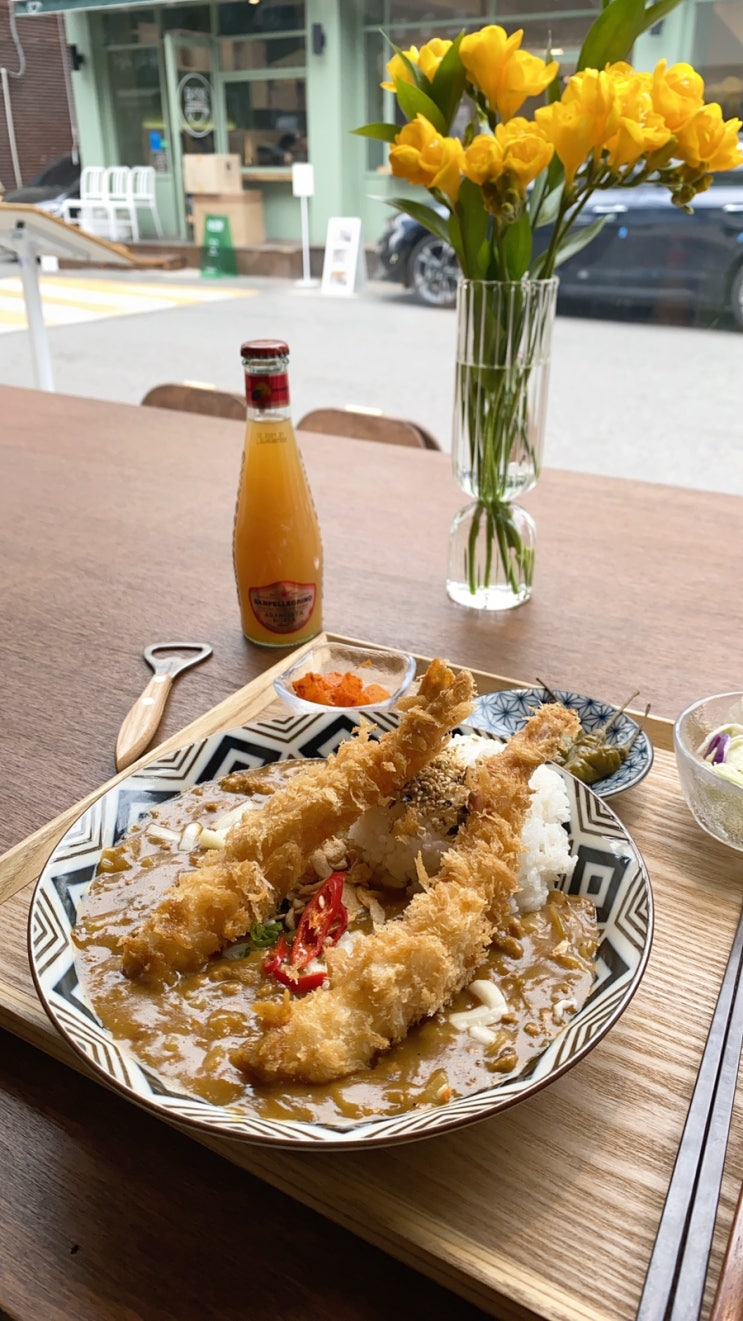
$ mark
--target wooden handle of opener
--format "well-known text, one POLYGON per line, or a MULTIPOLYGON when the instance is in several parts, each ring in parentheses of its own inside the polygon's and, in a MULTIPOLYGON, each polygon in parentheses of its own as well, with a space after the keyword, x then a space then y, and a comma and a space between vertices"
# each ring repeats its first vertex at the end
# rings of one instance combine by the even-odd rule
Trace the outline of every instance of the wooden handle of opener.
POLYGON ((115 762, 117 770, 123 770, 136 760, 145 750, 151 742, 158 728, 172 683, 172 677, 168 675, 154 675, 123 721, 118 735, 115 752, 115 762))

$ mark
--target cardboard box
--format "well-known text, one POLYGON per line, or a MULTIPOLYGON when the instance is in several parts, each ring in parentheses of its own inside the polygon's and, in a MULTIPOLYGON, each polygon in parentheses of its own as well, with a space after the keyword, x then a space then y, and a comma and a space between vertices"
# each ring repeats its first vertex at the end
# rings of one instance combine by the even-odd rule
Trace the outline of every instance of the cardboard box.
POLYGON ((186 153, 183 157, 183 177, 185 193, 196 195, 200 194, 207 195, 238 194, 242 191, 241 162, 239 154, 206 154, 186 153))
POLYGON ((241 195, 227 194, 193 197, 192 212, 196 243, 202 247, 204 243, 204 226, 206 217, 212 215, 224 216, 229 220, 232 242, 235 248, 248 247, 265 242, 265 235, 262 191, 255 189, 243 191, 241 195))

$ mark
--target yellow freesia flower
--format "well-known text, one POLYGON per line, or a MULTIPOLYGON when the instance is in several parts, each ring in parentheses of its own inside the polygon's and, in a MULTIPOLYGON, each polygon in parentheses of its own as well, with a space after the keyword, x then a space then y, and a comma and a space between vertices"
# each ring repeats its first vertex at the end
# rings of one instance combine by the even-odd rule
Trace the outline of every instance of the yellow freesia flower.
POLYGON ((553 61, 549 63, 520 49, 524 30, 518 30, 509 36, 500 25, 488 25, 478 32, 464 37, 459 48, 462 63, 471 80, 484 95, 491 109, 505 121, 513 117, 529 97, 541 94, 552 81, 560 67, 553 61))
POLYGON ((743 157, 738 138, 742 125, 741 119, 723 120, 721 107, 716 103, 704 104, 676 134, 676 147, 673 154, 685 164, 701 171, 725 171, 743 163, 743 157))
POLYGON ((422 114, 418 114, 415 119, 403 127, 396 137, 390 149, 389 160, 393 175, 414 184, 420 184, 429 189, 438 189, 446 194, 453 203, 457 200, 461 183, 461 169, 464 153, 461 141, 440 135, 422 114))
MULTIPOLYGON (((444 56, 452 44, 451 40, 433 38, 419 50, 414 45, 404 52, 411 63, 417 65, 428 79, 432 81, 444 56)), ((396 81, 400 80, 410 83, 414 81, 411 73, 400 54, 396 53, 386 66, 390 80, 381 84, 382 88, 392 91, 396 91, 396 81)))
POLYGON ((421 48, 418 62, 421 70, 428 79, 432 81, 443 58, 452 45, 451 40, 433 38, 421 48))
POLYGON ((607 137, 604 144, 610 168, 616 172, 632 169, 643 156, 664 146, 671 139, 672 134, 661 114, 654 107, 652 91, 652 77, 644 73, 637 73, 628 65, 623 63, 608 66, 606 72, 613 86, 618 114, 617 131, 607 137))
POLYGON ((671 132, 675 133, 684 126, 704 104, 704 80, 688 63, 677 63, 668 68, 665 58, 657 64, 652 76, 652 94, 654 107, 663 118, 671 132))
MULTIPOLYGON (((385 81, 380 84, 383 89, 395 92, 397 80, 414 84, 414 78, 403 58, 398 52, 391 59, 386 66, 390 81, 385 81)), ((411 63, 418 65, 420 52, 417 47, 412 46, 403 53, 411 63)))
POLYGON ((571 187, 577 171, 596 148, 596 137, 594 121, 590 112, 583 110, 577 102, 570 104, 556 102, 535 111, 535 117, 546 138, 551 143, 564 168, 567 189, 571 187))
POLYGON ((524 118, 514 118, 506 124, 497 124, 494 134, 479 134, 465 151, 462 170, 465 176, 478 185, 495 182, 507 175, 509 186, 516 186, 521 196, 525 196, 527 187, 549 163, 555 149, 547 140, 537 124, 524 118))

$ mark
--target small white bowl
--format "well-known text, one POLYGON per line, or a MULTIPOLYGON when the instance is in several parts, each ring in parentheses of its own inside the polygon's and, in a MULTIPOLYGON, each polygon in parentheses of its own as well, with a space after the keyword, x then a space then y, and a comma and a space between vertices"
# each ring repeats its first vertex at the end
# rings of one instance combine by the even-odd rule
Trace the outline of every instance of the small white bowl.
POLYGON ((273 682, 276 692, 292 711, 317 713, 321 711, 356 712, 389 710, 409 688, 415 675, 416 663, 413 656, 403 652, 327 642, 318 644, 305 653, 273 682), (388 699, 374 704, 342 707, 307 700, 297 695, 292 682, 310 672, 325 675, 333 671, 352 672, 360 678, 365 686, 374 682, 381 685, 391 694, 388 699))
POLYGON ((730 723, 743 723, 743 692, 730 692, 701 699, 682 712, 674 725, 674 745, 683 794, 688 806, 699 825, 717 840, 743 852, 743 786, 723 777, 701 757, 699 750, 708 736, 720 726, 730 723))

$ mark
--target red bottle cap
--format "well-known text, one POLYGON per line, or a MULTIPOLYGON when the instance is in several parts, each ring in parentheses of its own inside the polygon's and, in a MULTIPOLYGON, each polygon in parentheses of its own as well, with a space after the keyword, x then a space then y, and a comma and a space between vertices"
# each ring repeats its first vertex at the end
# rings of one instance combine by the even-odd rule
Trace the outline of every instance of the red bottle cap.
POLYGON ((265 360, 280 357, 288 357, 289 353, 288 345, 284 341, 269 339, 262 339, 244 342, 241 347, 241 355, 243 359, 250 359, 265 360))

